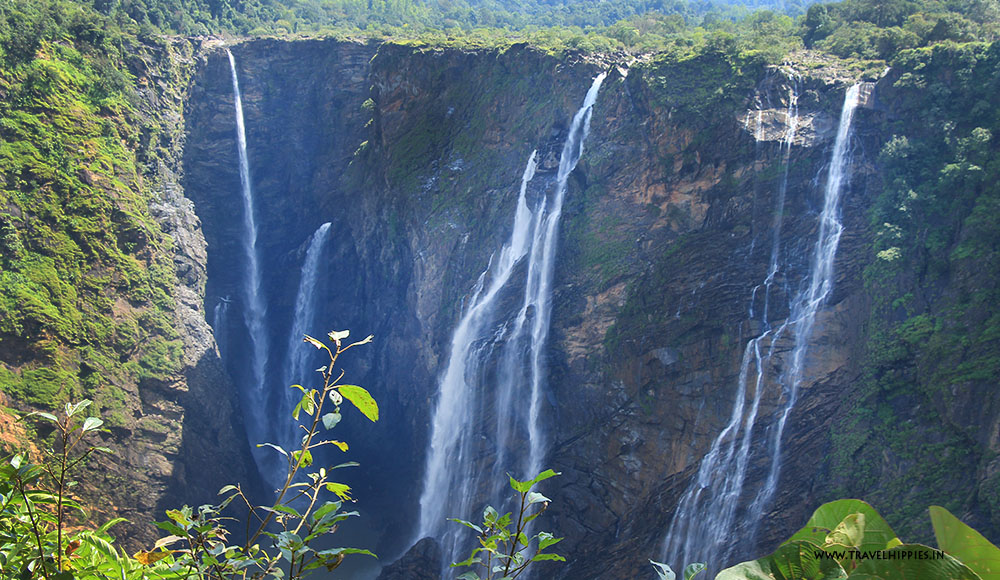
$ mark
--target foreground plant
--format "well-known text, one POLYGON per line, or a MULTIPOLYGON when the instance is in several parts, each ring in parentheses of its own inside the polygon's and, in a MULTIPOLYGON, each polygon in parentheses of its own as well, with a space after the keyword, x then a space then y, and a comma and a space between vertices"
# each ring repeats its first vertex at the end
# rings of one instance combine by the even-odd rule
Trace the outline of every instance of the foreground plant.
POLYGON ((919 544, 904 544, 874 508, 860 500, 845 499, 827 503, 817 509, 804 527, 783 543, 770 555, 725 569, 716 576, 716 580, 755 580, 761 578, 781 578, 785 580, 871 580, 875 579, 966 580, 1000 579, 1000 550, 977 532, 960 521, 943 508, 934 505, 929 509, 939 549, 919 544))
POLYGON ((55 427, 54 445, 41 451, 41 461, 37 463, 24 451, 7 457, 0 466, 0 577, 24 580, 40 578, 48 580, 86 580, 112 578, 144 578, 147 571, 161 578, 175 578, 165 566, 146 567, 116 550, 108 530, 125 519, 116 518, 95 529, 69 525, 85 516, 83 508, 69 493, 76 484, 72 477, 73 470, 95 452, 110 452, 106 448, 88 444, 85 440, 90 434, 100 431, 103 421, 96 417, 82 417, 84 410, 92 403, 88 399, 74 403, 67 403, 59 415, 46 412, 38 412, 25 415, 55 427))
MULTIPOLYGON (((676 574, 669 565, 651 560, 648 561, 653 567, 658 576, 658 580, 676 580, 676 574)), ((691 563, 685 567, 682 574, 683 580, 691 580, 706 569, 706 564, 702 563, 691 563)))
POLYGON ((329 354, 329 364, 318 369, 324 379, 321 389, 308 389, 300 385, 292 385, 303 394, 293 413, 296 423, 303 414, 301 445, 297 450, 287 450, 274 443, 264 443, 257 446, 271 448, 287 461, 285 481, 270 506, 255 506, 239 485, 226 485, 218 493, 226 496, 220 504, 167 511, 170 520, 156 524, 171 535, 158 541, 153 551, 136 553, 137 560, 150 565, 163 561, 168 562, 172 571, 200 579, 247 578, 301 578, 318 569, 334 570, 351 554, 376 555, 368 550, 348 547, 318 549, 313 545, 316 541, 336 532, 340 522, 359 515, 357 511, 343 511, 344 503, 351 500, 349 486, 329 479, 335 470, 358 465, 354 461, 308 471, 314 464, 314 452, 321 447, 334 446, 346 453, 348 445, 341 441, 323 438, 322 433, 332 429, 341 421, 341 405, 346 399, 373 422, 378 420, 378 405, 367 390, 359 386, 340 383, 345 373, 336 366, 340 355, 353 347, 368 344, 373 337, 342 346, 350 331, 329 332, 334 349, 308 335, 304 341, 329 354), (221 512, 234 501, 242 502, 248 510, 245 528, 246 540, 240 544, 232 544, 221 512))
POLYGON ((330 332, 333 349, 311 336, 304 341, 329 353, 329 364, 319 369, 324 385, 318 390, 292 385, 303 394, 293 413, 296 422, 303 415, 301 444, 297 450, 286 450, 273 443, 262 443, 287 459, 286 481, 270 506, 255 506, 238 485, 225 486, 219 493, 225 496, 220 504, 166 511, 169 520, 156 525, 170 534, 156 542, 153 549, 128 556, 117 549, 108 529, 124 519, 114 519, 95 529, 77 528, 68 534, 69 513, 84 514, 81 506, 70 497, 71 472, 94 452, 110 450, 85 443, 86 436, 99 430, 103 422, 97 417, 80 418, 90 400, 66 405, 61 416, 43 412, 28 415, 56 426, 55 447, 44 452, 41 464, 32 463, 26 453, 17 453, 0 464, 0 578, 59 580, 140 580, 301 578, 318 569, 334 570, 351 554, 375 555, 368 550, 355 548, 316 549, 314 542, 335 532, 341 522, 359 513, 342 509, 350 498, 350 486, 330 479, 335 469, 358 465, 352 461, 314 469, 314 451, 331 444, 346 453, 348 444, 323 437, 324 432, 334 428, 341 419, 341 405, 346 399, 371 421, 378 421, 378 405, 365 388, 341 383, 344 373, 336 367, 340 355, 354 347, 371 342, 372 337, 343 346, 349 331, 330 332), (236 500, 247 507, 243 543, 231 543, 230 519, 221 513, 236 500))
POLYGON ((544 553, 545 549, 561 541, 548 532, 539 532, 528 538, 529 524, 547 509, 550 500, 541 494, 531 490, 537 483, 560 474, 550 469, 544 471, 529 481, 519 481, 510 476, 510 484, 519 502, 517 520, 512 531, 509 526, 514 522, 511 511, 501 516, 497 510, 491 506, 485 507, 482 523, 478 525, 455 517, 449 519, 475 530, 479 535, 480 547, 475 549, 467 560, 451 564, 452 567, 466 566, 481 567, 484 575, 480 576, 476 571, 468 571, 459 576, 457 580, 513 580, 522 574, 532 563, 542 561, 565 561, 565 557, 552 553, 544 553))

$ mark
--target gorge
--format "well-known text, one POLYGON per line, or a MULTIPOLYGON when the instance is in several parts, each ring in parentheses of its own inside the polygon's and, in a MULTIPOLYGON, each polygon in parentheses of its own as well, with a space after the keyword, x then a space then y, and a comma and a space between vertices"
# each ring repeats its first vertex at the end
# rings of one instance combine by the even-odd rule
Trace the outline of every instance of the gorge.
POLYGON ((856 496, 877 505, 900 532, 919 540, 931 535, 918 516, 931 503, 943 504, 991 538, 1000 531, 1000 412, 994 392, 1000 334, 994 329, 999 260, 991 214, 1000 197, 983 175, 997 166, 1000 47, 991 44, 943 45, 899 57, 888 70, 868 71, 804 50, 779 67, 737 59, 723 50, 645 59, 569 52, 555 55, 525 44, 478 49, 326 39, 172 39, 148 48, 137 71, 146 110, 162 129, 148 147, 157 151, 157 220, 170 235, 182 363, 173 381, 139 381, 121 424, 105 437, 122 452, 108 461, 144 491, 115 503, 139 514, 180 502, 203 502, 232 477, 257 480, 261 497, 274 485, 269 457, 251 445, 264 440, 295 441, 280 417, 292 412, 288 384, 307 384, 322 359, 300 337, 346 329, 375 343, 345 360, 346 381, 369 388, 382 409, 378 424, 346 411, 337 433, 352 446, 325 459, 359 461, 347 477, 364 523, 357 532, 382 559, 357 577, 428 578, 471 550, 476 538, 446 517, 476 518, 483 505, 504 501, 507 474, 524 479, 547 467, 562 473, 541 489, 553 502, 541 521, 559 537, 566 565, 547 564, 535 578, 650 578, 649 557, 679 568, 697 558, 716 569, 767 550, 802 525, 821 501, 856 496), (151 420, 176 429, 163 456, 135 450, 158 445, 151 420))

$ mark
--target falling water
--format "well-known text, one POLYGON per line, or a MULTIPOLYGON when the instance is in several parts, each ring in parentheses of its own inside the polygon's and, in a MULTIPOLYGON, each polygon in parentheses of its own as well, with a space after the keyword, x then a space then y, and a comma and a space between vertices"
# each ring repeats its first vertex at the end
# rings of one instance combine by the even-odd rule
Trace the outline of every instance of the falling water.
MULTIPOLYGON (((314 349, 303 344, 303 335, 308 334, 315 321, 315 311, 317 304, 317 289, 322 253, 327 240, 331 224, 328 222, 321 225, 312 235, 304 258, 296 298, 292 325, 289 333, 288 346, 282 377, 283 381, 280 386, 287 395, 286 408, 281 410, 282 416, 287 415, 298 401, 296 394, 302 395, 298 391, 286 388, 290 385, 299 383, 306 385, 305 381, 318 375, 308 368, 309 354, 316 354, 314 349)), ((279 443, 287 449, 295 447, 295 432, 293 428, 279 443)), ((294 427, 289 421, 283 423, 294 427)))
POLYGON ((228 297, 221 298, 213 309, 213 315, 211 325, 216 342, 220 358, 225 357, 228 352, 228 343, 225 332, 228 316, 228 311, 230 302, 228 297))
MULTIPOLYGON (((242 105, 235 60, 233 54, 227 49, 231 72, 234 97, 243 216, 243 245, 246 267, 243 289, 243 316, 247 327, 251 345, 250 368, 250 386, 244 394, 244 408, 247 415, 247 429, 251 444, 258 443, 266 432, 265 375, 268 353, 266 326, 266 305, 263 294, 257 246, 258 233, 254 213, 254 202, 246 144, 246 138, 242 105)), ((255 457, 259 465, 268 456, 258 453, 255 457)))
POLYGON ((441 540, 446 563, 456 558, 456 525, 446 523, 446 517, 469 517, 475 502, 495 501, 502 498, 478 497, 498 472, 508 471, 524 479, 539 469, 545 450, 544 432, 539 424, 545 368, 543 355, 551 316, 551 287, 559 219, 569 177, 580 158, 589 129, 592 109, 605 74, 596 77, 571 125, 562 151, 554 192, 539 199, 529 210, 528 185, 535 176, 536 156, 533 152, 523 173, 511 236, 480 276, 451 340, 447 365, 439 383, 439 395, 432 419, 431 440, 420 503, 420 514, 417 538, 432 536, 441 540), (508 287, 519 261, 526 256, 523 302, 511 321, 510 313, 496 312, 501 291, 508 287), (516 441, 526 441, 528 453, 512 459, 506 455, 516 441), (485 385, 492 361, 496 361, 496 385, 485 385), (475 462, 490 453, 493 469, 483 469, 475 462), (485 399, 488 392, 495 393, 492 401, 485 399))
POLYGON ((818 310, 824 305, 832 290, 834 282, 834 260, 843 228, 841 221, 840 199, 848 178, 847 170, 850 162, 849 147, 853 115, 859 103, 859 96, 862 84, 850 86, 846 93, 837 133, 824 195, 824 205, 819 220, 819 231, 810 266, 808 285, 800 291, 792 301, 789 317, 794 325, 795 342, 788 371, 781 381, 786 387, 786 402, 777 422, 770 448, 771 464, 768 477, 753 506, 753 511, 761 513, 776 491, 781 460, 783 432, 789 415, 797 401, 799 388, 802 381, 806 357, 818 310))
POLYGON ((417 539, 428 536, 444 536, 446 558, 454 552, 454 539, 451 534, 441 534, 446 517, 467 514, 471 501, 468 495, 475 490, 475 467, 472 462, 475 440, 470 436, 477 432, 475 411, 479 394, 473 381, 481 376, 482 348, 489 345, 476 345, 493 323, 497 296, 510 278, 516 264, 527 253, 533 219, 526 202, 527 185, 534 175, 536 167, 536 155, 533 151, 524 172, 510 240, 502 248, 495 265, 492 261, 479 277, 465 312, 455 329, 450 346, 448 362, 439 384, 439 394, 432 421, 431 441, 420 502, 420 518, 417 539))
MULTIPOLYGON (((551 288, 559 223, 569 177, 582 155, 585 141, 589 133, 593 107, 600 87, 606 75, 601 73, 594 81, 581 107, 575 115, 561 153, 555 194, 552 199, 546 198, 544 204, 536 213, 537 219, 532 243, 523 304, 518 314, 511 344, 517 344, 526 331, 529 311, 534 310, 531 321, 529 342, 530 396, 528 424, 529 442, 528 470, 521 477, 532 477, 540 471, 546 447, 539 417, 545 372, 544 357, 551 317, 551 288)), ((502 383, 498 390, 514 391, 521 382, 516 379, 502 383)), ((512 377, 511 368, 505 364, 507 377, 512 377)), ((505 356, 505 361, 510 362, 513 357, 505 356)))
MULTIPOLYGON (((809 275, 790 304, 790 316, 775 330, 768 319, 770 291, 779 267, 781 217, 785 198, 790 150, 798 120, 796 87, 794 83, 787 114, 788 126, 782 143, 784 169, 776 201, 771 256, 766 280, 752 291, 750 313, 753 319, 753 304, 762 285, 765 293, 761 322, 762 333, 748 342, 744 350, 732 413, 728 423, 716 438, 679 503, 663 545, 661 557, 679 567, 698 560, 715 567, 724 565, 739 543, 732 532, 744 486, 759 406, 765 386, 765 375, 778 338, 790 331, 794 333, 795 341, 788 370, 776 378, 783 390, 784 400, 767 446, 770 465, 767 478, 746 510, 745 518, 751 531, 751 536, 776 490, 781 462, 781 439, 787 419, 796 402, 816 315, 827 299, 833 284, 833 263, 841 232, 839 201, 847 174, 851 121, 858 102, 858 86, 851 87, 846 94, 831 159, 817 241, 810 263, 809 275), (747 409, 747 396, 752 388, 753 396, 747 409)), ((743 545, 752 543, 753 537, 744 537, 743 545)))

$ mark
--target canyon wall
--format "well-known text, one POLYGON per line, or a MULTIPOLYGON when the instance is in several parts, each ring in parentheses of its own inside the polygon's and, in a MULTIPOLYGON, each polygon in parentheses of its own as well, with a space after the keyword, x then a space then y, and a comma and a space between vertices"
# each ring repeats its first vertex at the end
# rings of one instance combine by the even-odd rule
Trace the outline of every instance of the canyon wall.
MULTIPOLYGON (((303 246, 320 222, 332 221, 331 256, 327 258, 320 332, 342 328, 376 336, 375 347, 349 363, 349 380, 369 387, 384 409, 379 425, 345 422, 346 435, 363 467, 351 482, 374 529, 393 528, 382 540, 382 553, 393 554, 409 546, 405 522, 414 522, 437 377, 455 324, 478 276, 506 238, 524 162, 537 149, 542 177, 554 170, 569 121, 595 74, 610 70, 597 101, 583 159, 571 177, 558 255, 544 420, 553 443, 547 465, 563 473, 543 490, 554 500, 545 525, 567 538, 559 547, 571 562, 549 573, 564 578, 637 577, 646 573, 646 558, 656 556, 680 496, 730 415, 746 342, 760 333, 758 290, 768 273, 776 211, 781 213, 780 268, 769 297, 771 324, 781 323, 808 269, 840 106, 854 73, 808 60, 782 69, 735 65, 720 54, 631 65, 574 57, 556 58, 525 46, 480 51, 334 42, 264 40, 234 46, 244 98, 253 184, 265 213, 261 233, 273 336, 286 334, 303 246), (783 145, 793 93, 798 104, 797 130, 786 156, 783 145), (784 207, 775 204, 785 178, 784 207)), ((894 71, 877 83, 856 115, 834 291, 817 318, 798 404, 788 419, 781 485, 755 542, 748 543, 750 521, 733 530, 739 557, 770 547, 801 524, 819 503, 847 490, 882 501, 890 511, 909 514, 905 498, 878 495, 881 485, 914 475, 890 460, 874 469, 863 488, 844 469, 843 421, 869 383, 873 298, 862 272, 875 261, 869 212, 883 185, 877 157, 900 114, 889 97, 901 73, 894 71)), ((209 248, 207 304, 238 291, 235 211, 239 185, 233 136, 231 87, 224 52, 208 51, 188 99, 184 187, 204 225, 209 248)), ((930 494, 990 530, 992 513, 974 494, 989 472, 979 464, 995 445, 963 443, 958 469, 936 481, 930 494)), ((766 437, 787 394, 773 379, 765 383, 757 434, 766 437)), ((754 494, 767 474, 765 448, 751 453, 746 489, 754 494)), ((793 339, 787 334, 774 344, 773 377, 787 367, 793 339)), ((995 429, 996 417, 990 411, 971 419, 967 431, 995 429)), ((899 527, 926 541, 927 528, 908 520, 899 527)), ((227 329, 231 350, 247 350, 237 331, 227 329)), ((896 403, 902 422, 916 409, 896 403)), ((229 362, 239 384, 241 363, 229 362)))
MULTIPOLYGON (((563 473, 541 489, 553 502, 541 525, 566 538, 557 549, 570 561, 544 570, 552 578, 628 578, 649 576, 647 558, 657 558, 679 501, 732 412, 749 341, 788 319, 790 303, 808 275, 838 121, 847 88, 864 76, 871 81, 855 114, 833 290, 817 316, 796 405, 787 419, 780 485, 760 522, 740 517, 769 474, 768 447, 754 444, 732 539, 734 559, 768 550, 800 526, 819 503, 844 495, 869 499, 908 540, 931 541, 923 509, 936 502, 991 536, 1000 528, 999 412, 994 394, 1000 336, 997 235, 990 218, 999 200, 987 175, 996 168, 1000 50, 991 45, 947 45, 906 54, 879 78, 813 53, 801 53, 780 68, 713 50, 641 60, 548 53, 522 44, 499 50, 317 40, 259 39, 230 43, 241 85, 251 180, 257 198, 260 257, 272 367, 266 381, 280 391, 302 263, 316 228, 329 221, 329 241, 320 262, 314 336, 342 328, 376 340, 345 360, 346 381, 368 387, 382 408, 378 424, 349 411, 337 431, 361 466, 346 476, 363 516, 356 530, 388 563, 413 545, 432 412, 453 329, 481 275, 507 239, 525 163, 537 151, 539 184, 552 183, 570 123, 595 75, 606 71, 581 161, 570 176, 561 224, 541 417, 551 445, 545 465, 563 473)), ((120 366, 98 404, 111 427, 102 439, 118 453, 100 461, 89 490, 99 503, 140 520, 182 503, 209 503, 220 485, 243 480, 264 498, 241 417, 250 405, 267 406, 247 394, 251 343, 241 313, 244 260, 233 87, 225 44, 215 39, 171 39, 145 47, 131 58, 137 88, 136 189, 159 230, 148 229, 149 248, 124 235, 145 265, 173 264, 163 301, 170 320, 143 326, 150 299, 137 294, 107 307, 117 335, 129 320, 164 345, 176 344, 176 361, 159 370, 152 341, 123 350, 120 366)), ((790 393, 776 380, 790 367, 794 336, 778 332, 768 354, 754 441, 767 440, 790 393)), ((5 330, 4 379, 19 388, 43 352, 5 330)), ((386 579, 432 573, 440 550, 426 540, 385 574, 386 579)), ((81 357, 71 365, 82 383, 102 359, 81 357)), ((156 532, 141 524, 127 531, 136 544, 148 545, 156 532)), ((80 171, 81 180, 107 185, 113 180, 80 171)), ((490 455, 463 459, 490 468, 490 455)))

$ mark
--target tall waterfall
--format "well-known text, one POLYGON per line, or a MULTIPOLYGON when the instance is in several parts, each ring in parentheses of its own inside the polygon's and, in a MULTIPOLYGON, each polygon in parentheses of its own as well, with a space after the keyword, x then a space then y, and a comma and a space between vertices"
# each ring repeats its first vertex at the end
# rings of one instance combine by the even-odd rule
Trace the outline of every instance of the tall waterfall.
MULTIPOLYGON (((776 330, 768 319, 771 288, 779 268, 781 216, 785 200, 790 149, 798 119, 795 79, 787 110, 788 127, 782 143, 784 168, 776 202, 771 254, 767 275, 763 283, 753 289, 749 316, 754 319, 754 301, 763 289, 763 307, 760 321, 762 333, 748 342, 744 350, 733 407, 729 421, 713 442, 708 454, 703 458, 698 472, 681 498, 663 543, 662 558, 675 567, 697 561, 706 562, 714 569, 726 565, 739 543, 734 532, 737 514, 742 513, 751 537, 777 489, 781 463, 781 440, 788 417, 796 403, 804 371, 804 364, 818 310, 825 304, 833 285, 833 263, 843 226, 840 221, 840 199, 847 178, 852 117, 858 104, 859 84, 849 88, 845 96, 824 192, 824 204, 819 219, 819 231, 809 265, 809 272, 791 302, 788 316, 776 330), (767 431, 754 438, 754 429, 762 396, 768 381, 781 386, 783 399, 767 441, 767 431), (766 479, 749 504, 742 501, 751 448, 765 446, 770 463, 766 479), (776 342, 789 331, 794 334, 794 344, 787 370, 775 376, 767 376, 776 342)), ((755 540, 742 532, 744 546, 755 540)))
MULTIPOLYGON (((242 244, 245 257, 245 274, 243 286, 243 316, 251 342, 250 363, 250 384, 243 396, 248 435, 251 444, 261 442, 267 432, 265 375, 269 350, 266 327, 266 303, 263 293, 257 245, 258 234, 247 150, 243 111, 235 60, 233 54, 227 49, 231 72, 234 97, 243 218, 242 244)), ((255 458, 259 466, 270 457, 256 452, 255 458)))
POLYGON ((310 389, 306 381, 319 376, 308 367, 309 355, 315 354, 315 349, 303 344, 303 335, 316 331, 310 327, 315 324, 315 311, 317 304, 317 289, 322 253, 329 236, 330 222, 326 222, 319 227, 311 237, 303 263, 296 298, 292 325, 289 332, 288 345, 282 376, 283 382, 279 386, 286 394, 286 407, 280 410, 282 415, 278 420, 291 429, 279 442, 285 449, 295 449, 295 435, 297 431, 292 423, 285 415, 290 414, 302 393, 286 387, 300 383, 310 389))
POLYGON ((430 442, 421 497, 417 539, 431 535, 441 540, 446 565, 458 556, 457 525, 446 522, 446 517, 474 517, 473 511, 504 498, 479 496, 495 489, 492 484, 497 474, 509 473, 522 479, 534 475, 540 468, 546 448, 540 416, 545 375, 544 353, 551 313, 551 289, 559 220, 569 177, 581 157, 594 105, 605 73, 595 78, 581 107, 574 116, 562 151, 554 189, 531 204, 527 190, 536 173, 536 154, 532 152, 522 176, 511 235, 479 277, 466 308, 453 333, 446 366, 439 381, 438 397, 432 418, 430 442), (523 268, 524 297, 517 313, 497 312, 502 292, 511 288, 515 272, 525 256, 528 262, 523 268), (512 449, 521 449, 517 457, 509 457, 512 449))

